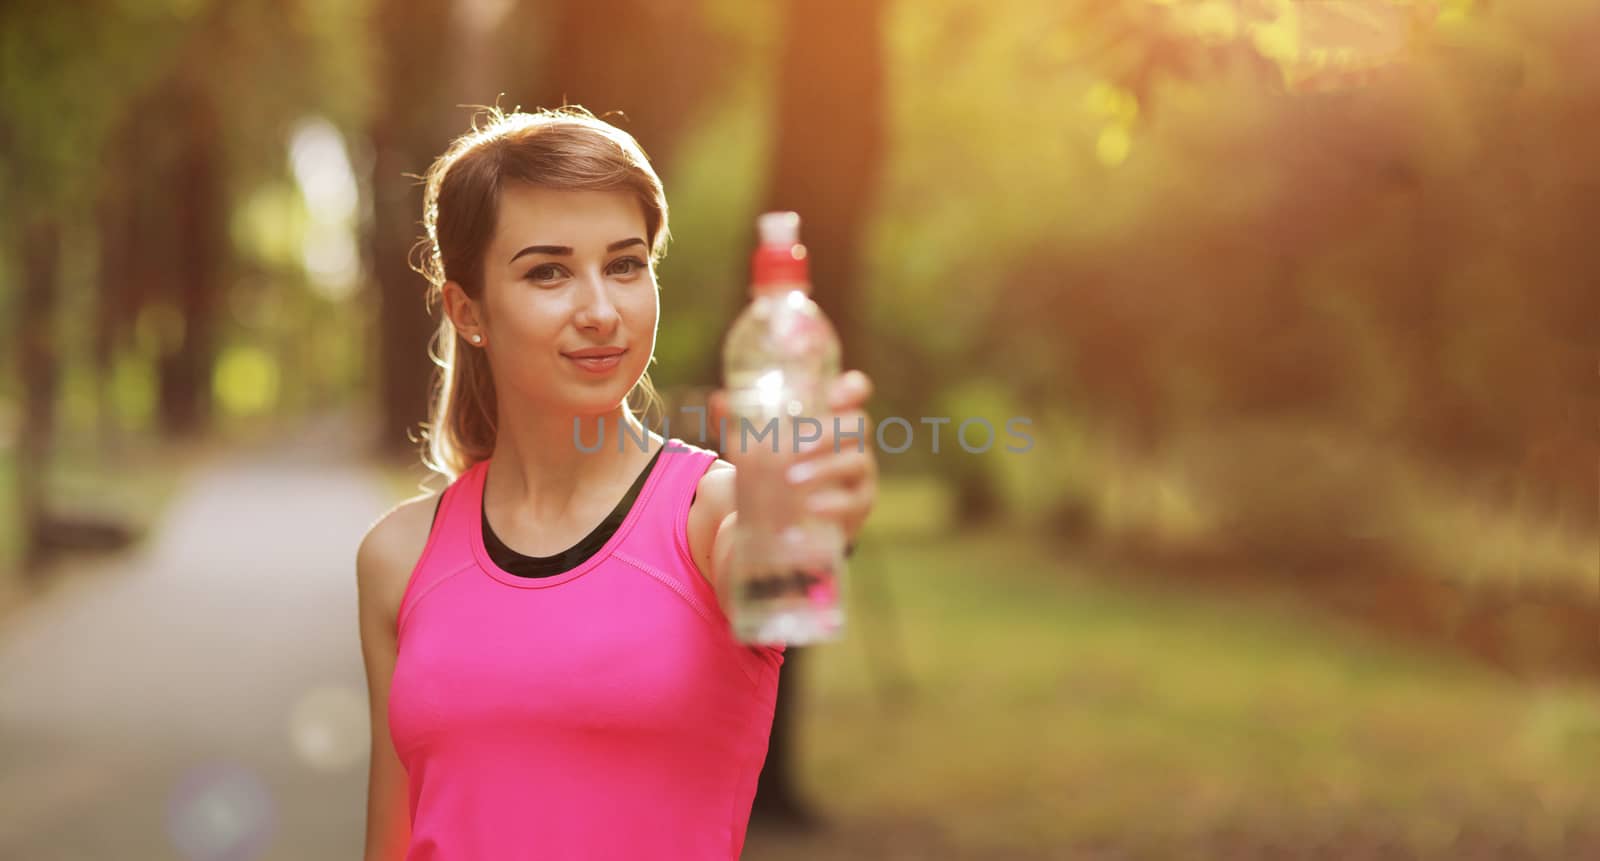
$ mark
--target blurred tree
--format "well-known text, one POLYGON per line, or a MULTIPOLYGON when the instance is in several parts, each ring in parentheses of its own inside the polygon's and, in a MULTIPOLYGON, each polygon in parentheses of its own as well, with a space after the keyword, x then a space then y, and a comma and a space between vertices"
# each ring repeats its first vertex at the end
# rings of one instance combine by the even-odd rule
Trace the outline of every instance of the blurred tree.
POLYGON ((131 4, 95 1, 77 4, 20 3, 0 5, 0 80, 24 85, 0 87, 0 116, 5 124, 0 174, 10 205, 0 213, 5 261, 25 266, 36 292, 19 305, 19 354, 6 369, 20 372, 28 412, 21 423, 19 501, 37 560, 51 544, 110 547, 122 539, 114 525, 51 510, 44 498, 52 449, 66 436, 88 430, 111 446, 123 424, 117 393, 132 376, 143 390, 146 376, 158 430, 191 434, 208 428, 216 358, 226 336, 222 325, 237 266, 230 231, 236 190, 283 177, 285 121, 322 106, 342 120, 363 96, 360 79, 341 73, 345 57, 361 55, 348 21, 363 4, 167 2, 131 4), (89 380, 95 391, 68 390, 66 404, 95 402, 91 410, 55 412, 62 386, 89 380))
POLYGON ((1173 81, 1192 81, 1213 78, 1242 69, 1265 80, 1278 77, 1278 68, 1256 48, 1251 36, 1254 27, 1266 24, 1269 16, 1285 14, 1286 4, 1260 0, 1249 0, 1241 4, 1206 2, 1154 2, 1150 0, 1116 3, 1081 0, 1063 10, 1061 26, 1091 35, 1078 59, 1129 91, 1147 113, 1153 106, 1160 86, 1173 81))
MULTIPOLYGON (((162 427, 171 436, 194 436, 205 430, 211 415, 211 376, 217 353, 217 309, 225 289, 223 276, 230 250, 226 230, 228 207, 224 161, 218 109, 204 84, 209 66, 207 54, 192 48, 171 86, 165 87, 174 122, 171 127, 179 136, 175 181, 172 190, 175 214, 170 276, 161 281, 181 323, 176 341, 158 362, 158 401, 162 427)), ((191 44, 219 48, 213 29, 223 6, 210 10, 203 25, 194 32, 191 44)))
POLYGON ((767 196, 768 209, 793 209, 803 216, 802 239, 810 251, 813 297, 827 312, 845 344, 856 344, 863 334, 860 266, 877 192, 886 146, 884 3, 879 0, 826 0, 822 2, 789 1, 780 24, 782 44, 778 74, 772 179, 767 196))
POLYGON ((21 293, 17 318, 19 355, 18 368, 24 386, 23 415, 18 441, 18 495, 26 543, 21 560, 24 572, 34 572, 45 557, 46 549, 43 540, 46 492, 44 464, 48 463, 56 423, 55 396, 61 370, 55 338, 55 313, 59 296, 61 227, 55 215, 42 210, 25 219, 21 233, 22 268, 21 293))
MULTIPOLYGON (((766 208, 793 210, 802 215, 802 240, 808 248, 814 299, 825 309, 845 345, 856 344, 864 334, 860 275, 864 243, 877 191, 886 142, 884 3, 879 0, 787 0, 779 25, 782 45, 778 72, 775 144, 766 208)), ((799 796, 795 770, 797 738, 794 719, 800 707, 806 649, 787 649, 772 732, 753 807, 753 817, 804 826, 814 818, 799 796)), ((740 292, 734 312, 747 298, 740 292)))
POLYGON ((702 1, 668 4, 639 0, 551 0, 542 4, 527 4, 512 13, 512 24, 500 31, 501 55, 507 58, 506 76, 517 98, 528 99, 530 108, 579 104, 621 127, 637 138, 670 189, 669 165, 680 137, 698 118, 719 91, 718 82, 735 71, 729 68, 730 47, 707 24, 702 1), (542 40, 542 51, 526 51, 526 37, 531 31, 555 34, 542 40))
POLYGON ((427 348, 436 325, 424 302, 428 284, 411 266, 422 206, 422 186, 403 177, 420 177, 455 132, 446 121, 452 115, 446 108, 453 82, 450 76, 461 36, 449 4, 408 0, 377 0, 374 17, 378 47, 377 102, 369 130, 372 151, 373 227, 370 239, 374 273, 379 287, 378 362, 381 426, 380 447, 397 457, 414 456, 416 448, 399 429, 410 428, 427 417, 429 391, 435 370, 427 348))
MULTIPOLYGON (((1575 238, 1595 217, 1593 157, 1600 77, 1580 56, 1600 31, 1600 11, 1549 0, 1522 3, 1139 0, 1123 4, 1025 2, 998 7, 948 0, 924 4, 892 22, 895 142, 883 215, 873 231, 874 349, 911 359, 884 367, 884 397, 927 399, 926 378, 945 388, 988 377, 1022 405, 1069 404, 1073 421, 1096 427, 1097 447, 1154 464, 1187 435, 1262 421, 1278 428, 1326 429, 1352 451, 1375 450, 1476 482, 1486 476, 1532 511, 1595 511, 1592 432, 1597 403, 1591 339, 1579 330, 1598 315, 1593 246, 1575 238)), ((1270 534, 1277 515, 1316 525, 1303 497, 1231 513, 1242 530, 1270 534)), ((981 483, 947 458, 931 465, 982 501, 981 483)), ((1225 454, 1248 465, 1259 448, 1241 433, 1225 454)), ((1272 487, 1282 469, 1262 467, 1259 486, 1272 487)), ((1276 456, 1292 464, 1297 448, 1285 441, 1276 456)), ((1220 495, 1253 495, 1243 481, 1220 495)), ((1230 505, 1200 491, 1201 506, 1230 505)))
POLYGON ((112 396, 117 354, 128 347, 137 314, 134 265, 140 251, 133 234, 138 226, 133 188, 140 176, 135 153, 139 153, 137 133, 137 112, 132 112, 107 139, 101 159, 104 171, 98 195, 95 228, 99 238, 95 316, 90 350, 95 379, 95 434, 101 449, 117 458, 122 441, 112 396))
POLYGON ((17 440, 17 505, 24 545, 19 561, 24 572, 37 573, 59 543, 81 538, 122 540, 121 533, 107 524, 75 520, 49 506, 48 474, 61 425, 56 405, 67 355, 66 322, 58 319, 65 299, 80 287, 63 276, 63 243, 93 236, 77 228, 82 215, 93 210, 100 148, 131 87, 136 86, 165 40, 134 38, 149 33, 150 20, 160 14, 139 14, 108 3, 78 5, 0 4, 0 79, 8 83, 0 89, 0 182, 9 205, 0 211, 0 241, 9 246, 0 257, 21 266, 13 369, 20 376, 23 408, 17 440))

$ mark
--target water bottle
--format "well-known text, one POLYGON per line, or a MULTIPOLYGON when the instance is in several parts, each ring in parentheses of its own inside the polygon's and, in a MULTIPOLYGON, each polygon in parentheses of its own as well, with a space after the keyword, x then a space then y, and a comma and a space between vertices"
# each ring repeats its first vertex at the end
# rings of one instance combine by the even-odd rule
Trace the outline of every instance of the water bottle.
POLYGON ((799 243, 799 216, 792 212, 773 212, 758 216, 759 245, 753 256, 750 303, 733 322, 723 343, 722 364, 729 409, 721 442, 725 458, 737 467, 735 539, 725 585, 718 590, 736 638, 747 643, 802 645, 841 637, 844 620, 845 537, 837 524, 806 513, 802 493, 787 483, 786 468, 801 458, 800 444, 832 429, 833 420, 827 406, 827 388, 839 373, 841 347, 834 327, 811 297, 805 247, 799 243))

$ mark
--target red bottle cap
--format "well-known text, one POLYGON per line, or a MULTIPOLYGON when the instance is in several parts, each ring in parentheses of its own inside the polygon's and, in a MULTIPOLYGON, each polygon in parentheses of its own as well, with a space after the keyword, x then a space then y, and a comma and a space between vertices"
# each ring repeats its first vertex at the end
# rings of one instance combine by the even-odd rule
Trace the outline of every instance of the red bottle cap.
POLYGON ((783 285, 804 290, 810 286, 806 247, 798 242, 799 216, 792 212, 769 212, 758 217, 758 228, 761 240, 752 257, 752 291, 783 285))

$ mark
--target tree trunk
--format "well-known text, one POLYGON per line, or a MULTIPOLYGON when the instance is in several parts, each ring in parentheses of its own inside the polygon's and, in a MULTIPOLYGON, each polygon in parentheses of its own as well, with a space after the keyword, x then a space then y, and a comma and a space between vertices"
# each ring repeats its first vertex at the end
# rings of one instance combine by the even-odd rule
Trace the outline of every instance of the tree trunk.
POLYGON ((789 0, 785 17, 785 44, 780 71, 772 185, 766 198, 771 209, 793 209, 802 216, 802 239, 810 252, 813 295, 838 328, 842 340, 849 346, 861 335, 861 311, 865 306, 857 289, 863 237, 872 215, 886 135, 883 96, 882 2, 853 0, 789 0))
MULTIPOLYGON (((846 367, 864 367, 859 355, 852 360, 850 346, 860 343, 863 325, 858 273, 885 144, 882 0, 788 0, 782 19, 784 48, 779 73, 776 143, 767 208, 795 210, 802 217, 802 241, 808 247, 814 298, 839 330, 846 367)), ((786 649, 769 749, 754 803, 753 817, 803 827, 812 819, 800 798, 795 773, 797 738, 795 724, 803 695, 804 648, 786 649)), ((745 301, 740 294, 733 312, 745 301)))
POLYGON ((427 281, 410 267, 412 248, 419 238, 423 188, 408 175, 421 176, 455 131, 466 131, 466 123, 455 124, 458 113, 447 108, 443 80, 449 73, 454 30, 448 5, 410 0, 382 0, 377 9, 382 68, 378 79, 382 92, 370 133, 373 157, 374 216, 370 246, 379 295, 378 347, 377 366, 381 430, 377 442, 383 454, 403 459, 417 456, 416 431, 428 416, 429 394, 435 368, 428 356, 428 343, 438 324, 426 307, 427 281))
POLYGON ((164 431, 175 436, 194 435, 203 430, 211 417, 211 374, 216 356, 216 311, 225 287, 222 278, 227 249, 225 184, 221 134, 216 108, 197 80, 179 83, 178 116, 182 136, 173 192, 176 209, 177 246, 172 250, 170 287, 179 325, 175 349, 162 355, 159 365, 159 409, 164 431))
POLYGON ((96 418, 98 447, 107 463, 118 463, 122 446, 122 418, 117 412, 114 395, 116 360, 124 347, 134 319, 130 286, 135 248, 131 240, 133 213, 130 204, 130 189, 135 173, 135 119, 131 116, 108 140, 104 153, 104 170, 99 184, 96 211, 99 246, 94 333, 91 345, 92 360, 96 378, 96 418))
MULTIPOLYGON (((730 49, 714 40, 695 4, 665 4, 648 0, 561 0, 552 11, 530 3, 505 33, 521 35, 531 27, 543 27, 549 34, 541 62, 507 69, 508 76, 521 90, 513 93, 527 107, 556 107, 565 103, 582 105, 635 137, 665 178, 675 142, 728 69, 730 49)), ((507 50, 505 56, 518 57, 519 51, 507 50)))
POLYGON ((23 406, 17 453, 17 494, 24 539, 21 569, 26 577, 38 577, 46 560, 44 527, 47 516, 47 477, 55 430, 55 403, 60 371, 59 343, 54 338, 60 263, 60 225, 52 215, 39 215, 25 222, 21 233, 22 289, 18 309, 18 368, 23 384, 23 406))

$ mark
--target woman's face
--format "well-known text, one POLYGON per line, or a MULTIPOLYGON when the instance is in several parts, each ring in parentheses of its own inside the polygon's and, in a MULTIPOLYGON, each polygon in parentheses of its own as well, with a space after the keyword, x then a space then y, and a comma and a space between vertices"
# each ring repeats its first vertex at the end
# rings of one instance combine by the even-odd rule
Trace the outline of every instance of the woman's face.
POLYGON ((502 189, 496 234, 488 247, 485 269, 485 340, 502 406, 512 401, 532 402, 540 409, 578 415, 601 415, 617 408, 645 372, 654 347, 659 311, 659 301, 642 208, 636 197, 625 191, 561 191, 511 184, 502 189), (594 348, 620 348, 626 351, 610 368, 576 360, 568 354, 594 348))

